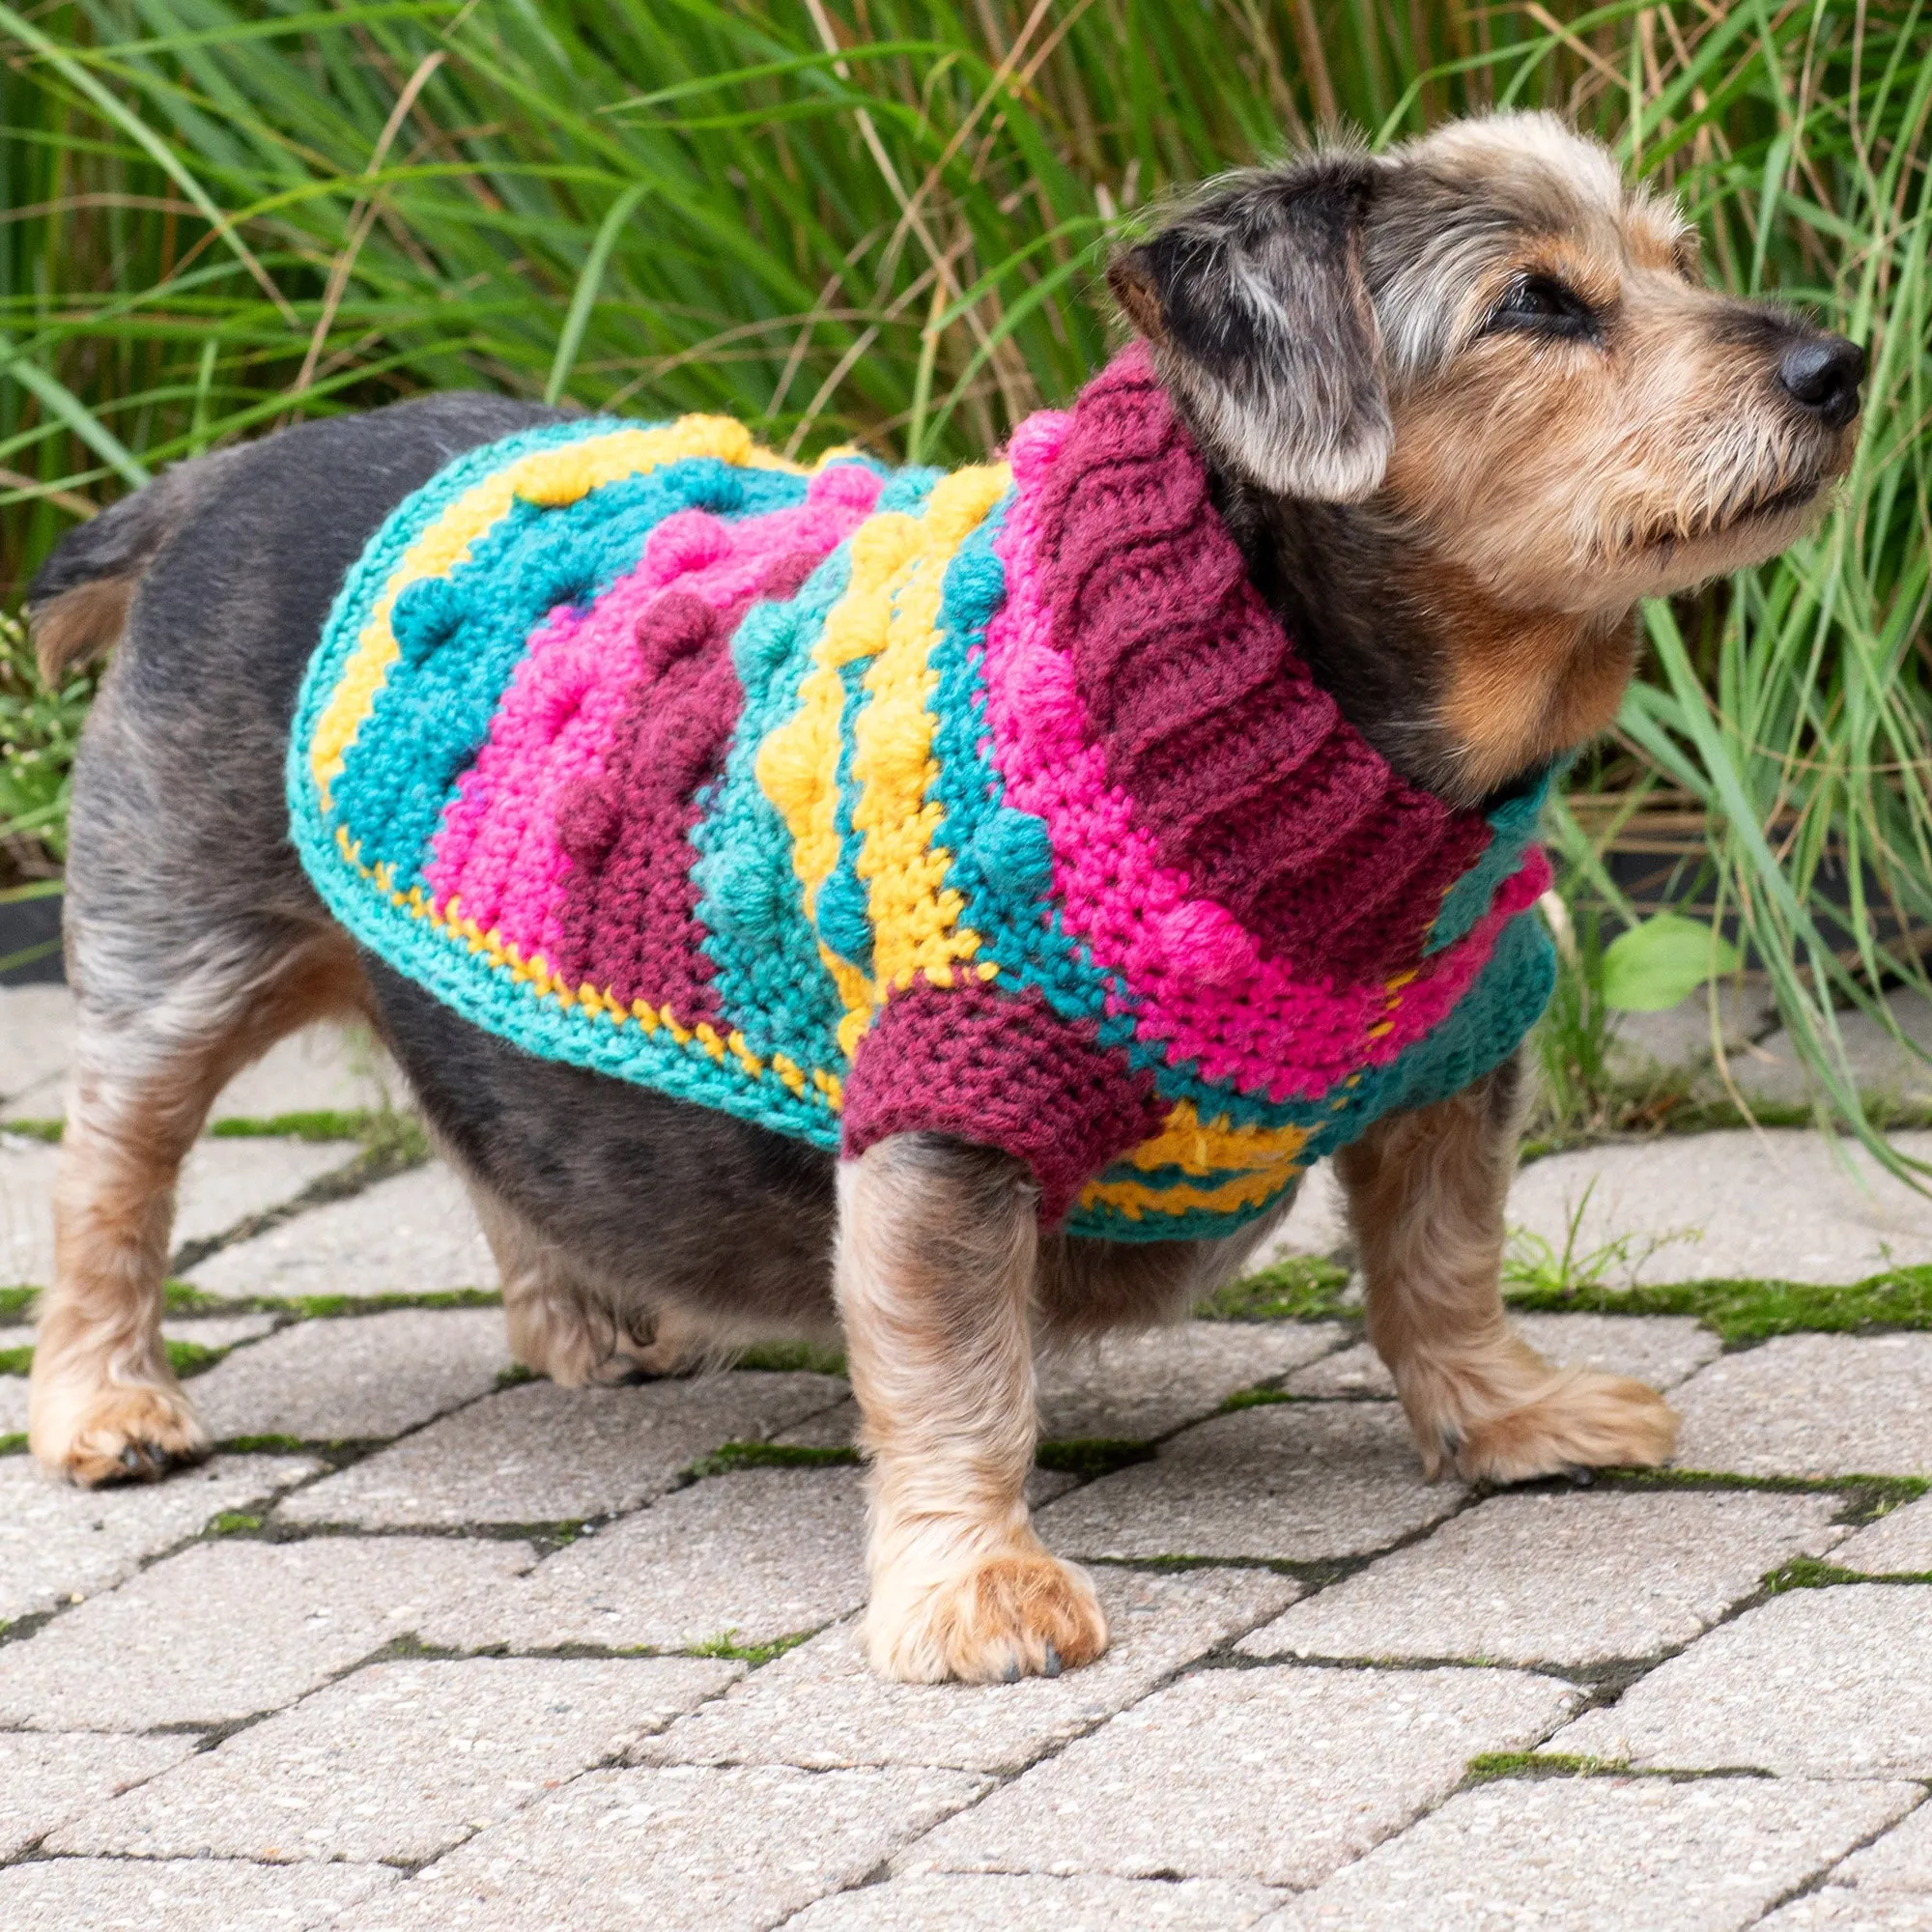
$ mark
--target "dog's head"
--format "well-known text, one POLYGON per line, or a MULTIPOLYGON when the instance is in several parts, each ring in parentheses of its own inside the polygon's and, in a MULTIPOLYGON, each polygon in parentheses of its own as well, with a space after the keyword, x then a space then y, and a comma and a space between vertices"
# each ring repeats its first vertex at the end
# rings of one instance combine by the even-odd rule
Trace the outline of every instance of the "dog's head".
MULTIPOLYGON (((1350 506, 1321 527, 1428 568, 1404 603, 1488 612, 1474 631, 1517 631, 1503 674, 1499 647, 1421 692, 1429 709, 1473 715, 1480 693, 1521 684, 1525 635, 1540 623, 1552 643, 1531 668, 1574 677, 1578 637, 1619 632, 1637 598, 1674 591, 1777 553, 1814 522, 1851 457, 1863 355, 1783 309, 1737 299, 1703 286, 1694 235, 1673 205, 1622 182, 1610 155, 1548 115, 1502 115, 1454 124, 1380 156, 1345 147, 1226 179, 1112 266, 1109 282, 1214 463, 1242 489, 1279 505, 1350 506)), ((1469 769, 1486 784, 1605 723, 1629 663, 1579 708, 1554 682, 1536 718, 1523 714, 1469 769)))

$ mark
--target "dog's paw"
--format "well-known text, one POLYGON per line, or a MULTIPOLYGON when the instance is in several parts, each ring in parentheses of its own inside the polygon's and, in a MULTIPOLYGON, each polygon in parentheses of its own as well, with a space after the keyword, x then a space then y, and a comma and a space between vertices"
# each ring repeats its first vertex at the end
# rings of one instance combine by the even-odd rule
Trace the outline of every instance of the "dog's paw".
POLYGON ((30 1423, 29 1447, 46 1470, 88 1489, 109 1484, 157 1480, 172 1467, 201 1462, 210 1453, 210 1439, 186 1396, 181 1390, 148 1383, 107 1387, 83 1403, 71 1406, 56 1402, 38 1404, 30 1423))
POLYGON ((866 1622, 866 1645, 872 1666, 887 1677, 909 1682, 1011 1682, 1028 1675, 1055 1675, 1097 1659, 1109 1643, 1106 1620, 1087 1576, 1037 1548, 1009 1550, 984 1558, 953 1577, 901 1595, 889 1590, 876 1592, 866 1622))
POLYGON ((1586 1371, 1569 1371, 1548 1392, 1502 1415, 1466 1425, 1450 1450, 1458 1472, 1466 1479, 1507 1484, 1598 1466, 1655 1466, 1667 1460, 1674 1446, 1679 1418, 1656 1392, 1633 1379, 1586 1371))

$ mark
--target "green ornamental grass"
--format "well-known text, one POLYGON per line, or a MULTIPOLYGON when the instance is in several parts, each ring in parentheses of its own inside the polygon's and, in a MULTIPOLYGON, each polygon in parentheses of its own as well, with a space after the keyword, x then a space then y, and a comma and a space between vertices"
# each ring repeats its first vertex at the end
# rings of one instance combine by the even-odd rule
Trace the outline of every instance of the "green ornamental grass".
MULTIPOLYGON (((1389 0, 86 0, 22 5, 0 12, 0 576, 8 608, 60 533, 166 463, 298 418, 467 384, 644 414, 724 410, 793 452, 850 439, 890 457, 952 462, 988 449, 1026 410, 1068 398, 1111 346, 1100 262, 1168 190, 1346 123, 1382 143, 1488 104, 1552 106, 1615 144, 1631 170, 1677 191, 1697 222, 1718 282, 1800 303, 1869 346, 1868 411, 1858 463, 1830 523, 1782 560, 1647 616, 1651 654, 1609 745, 1576 779, 1639 805, 1665 790, 1705 815, 1693 887, 1764 967, 1822 1093, 1821 1113, 1875 1140, 1843 1059, 1843 1017, 1899 980, 1928 990, 1917 949, 1932 925, 1927 663, 1932 377, 1926 257, 1932 191, 1932 20, 1922 0, 1684 0, 1672 5, 1392 5, 1389 0)), ((55 864, 66 758, 83 688, 40 695, 0 664, 0 888, 55 864)), ((1567 888, 1621 917, 1631 910, 1601 860, 1609 816, 1555 811, 1567 888)))

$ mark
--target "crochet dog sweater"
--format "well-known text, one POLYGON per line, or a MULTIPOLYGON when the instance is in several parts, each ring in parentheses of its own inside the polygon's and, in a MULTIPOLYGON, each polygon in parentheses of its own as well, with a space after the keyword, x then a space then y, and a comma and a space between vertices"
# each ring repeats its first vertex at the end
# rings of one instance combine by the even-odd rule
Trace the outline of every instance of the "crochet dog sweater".
POLYGON ((938 1130, 1005 1149, 1032 1166, 1048 1226, 1138 1241, 1223 1235, 1278 1202, 1302 1171, 1390 1110, 1443 1099, 1509 1056, 1547 1000, 1552 959, 1530 907, 1550 875, 1531 838, 1541 789, 1485 815, 1456 810, 1397 776, 1312 680, 1211 505, 1206 468, 1139 349, 1123 353, 1064 412, 1028 417, 1002 462, 954 471, 887 468, 846 450, 802 466, 758 447, 735 421, 694 415, 661 427, 590 417, 526 432, 463 455, 393 512, 345 581, 299 696, 287 777, 296 844, 322 895, 358 941, 474 1022, 528 1051, 654 1088, 852 1156, 896 1131, 938 1130))

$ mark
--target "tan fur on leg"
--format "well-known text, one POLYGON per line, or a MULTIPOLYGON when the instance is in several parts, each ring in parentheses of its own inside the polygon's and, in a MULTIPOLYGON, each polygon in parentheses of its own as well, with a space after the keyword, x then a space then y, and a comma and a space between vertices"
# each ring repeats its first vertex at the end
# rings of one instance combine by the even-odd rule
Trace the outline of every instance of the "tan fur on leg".
POLYGON ((1510 1065, 1437 1106, 1389 1117, 1336 1159, 1366 1274, 1369 1337, 1391 1371, 1432 1480, 1449 1459, 1463 1477, 1511 1483, 1581 1465, 1652 1465, 1665 1461, 1675 1441, 1676 1416, 1653 1391, 1631 1379, 1549 1365, 1512 1331, 1498 1293, 1506 1198, 1515 1149, 1515 1067, 1510 1065))
POLYGON ((332 937, 309 954, 298 955, 271 986, 232 989, 220 1000, 192 980, 112 1020, 81 986, 76 1058, 55 1191, 55 1278, 40 1308, 30 1398, 29 1445, 44 1467, 83 1485, 160 1476, 172 1463, 201 1459, 209 1440, 168 1362, 160 1337, 165 1268, 178 1172, 222 1085, 277 1038, 315 1018, 354 1008, 360 976, 346 941, 332 937))
POLYGON ((871 1596, 865 1632, 869 1658, 882 1674, 908 1681, 996 1681, 1087 1662, 1106 1648, 1107 1625, 1086 1576, 1046 1552, 1032 1529, 1023 1493, 1037 1436, 1031 1318, 1038 1242, 1037 1195, 1019 1164, 994 1151, 919 1135, 885 1140, 841 1169, 837 1287, 855 1393, 863 1414, 862 1446, 871 1459, 871 1596))

